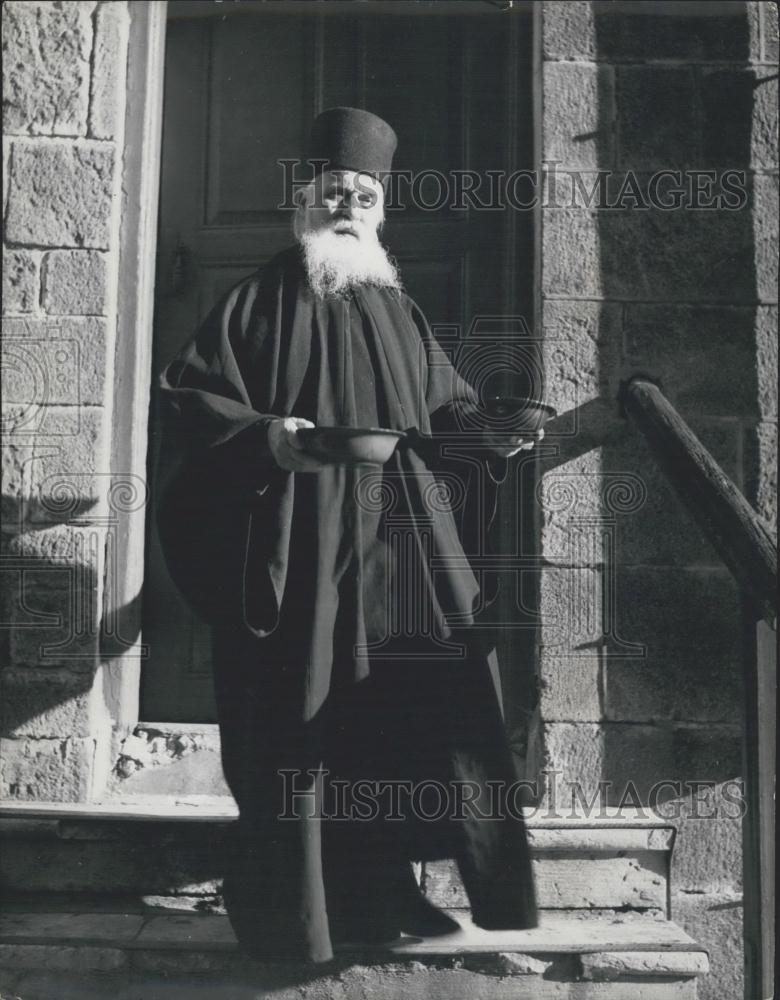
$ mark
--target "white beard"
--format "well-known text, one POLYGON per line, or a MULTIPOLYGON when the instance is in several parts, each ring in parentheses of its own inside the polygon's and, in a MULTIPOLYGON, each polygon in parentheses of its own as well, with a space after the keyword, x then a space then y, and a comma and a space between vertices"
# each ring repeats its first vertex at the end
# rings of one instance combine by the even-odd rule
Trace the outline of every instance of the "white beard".
POLYGON ((377 239, 357 239, 348 235, 340 235, 327 228, 305 231, 300 238, 306 272, 312 290, 320 297, 344 295, 356 286, 369 285, 400 290, 402 286, 398 270, 385 249, 377 239))

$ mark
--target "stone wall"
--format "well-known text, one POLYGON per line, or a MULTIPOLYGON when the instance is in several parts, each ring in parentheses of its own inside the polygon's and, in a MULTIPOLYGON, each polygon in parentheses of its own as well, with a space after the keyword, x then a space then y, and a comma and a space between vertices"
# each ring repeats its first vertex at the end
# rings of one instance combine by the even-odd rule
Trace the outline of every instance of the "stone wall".
POLYGON ((569 795, 566 781, 581 782, 589 798, 602 781, 608 801, 650 802, 659 781, 713 781, 712 790, 670 786, 658 791, 662 808, 680 813, 672 876, 672 915, 711 950, 713 973, 699 986, 703 997, 741 997, 741 849, 739 812, 728 800, 740 771, 740 602, 732 578, 664 481, 638 432, 619 416, 614 400, 621 379, 641 371, 652 376, 762 515, 774 521, 776 484, 777 190, 777 4, 649 6, 558 2, 542 4, 542 158, 556 162, 557 192, 541 211, 543 330, 550 396, 563 414, 544 446, 538 494, 542 559, 540 650, 541 765, 559 773, 557 787, 569 795), (684 195, 679 209, 663 209, 646 196, 652 175, 661 169, 716 171, 716 192, 726 169, 744 171, 744 204, 692 208, 684 195), (605 195, 601 202, 571 196, 579 182, 589 193, 601 170, 605 195), (620 190, 641 192, 636 200, 619 201, 620 190))
POLYGON ((3 219, 3 525, 1 562, 4 635, 1 677, 0 797, 76 802, 100 793, 110 765, 113 715, 104 695, 100 640, 107 561, 116 512, 127 499, 111 469, 111 418, 115 383, 114 358, 128 26, 128 10, 125 2, 10 2, 3 5, 3 219))

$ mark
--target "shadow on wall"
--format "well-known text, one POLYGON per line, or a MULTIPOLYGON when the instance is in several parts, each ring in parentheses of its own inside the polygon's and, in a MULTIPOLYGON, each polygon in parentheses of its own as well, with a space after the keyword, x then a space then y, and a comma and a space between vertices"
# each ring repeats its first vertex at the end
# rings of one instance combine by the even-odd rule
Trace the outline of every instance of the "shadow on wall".
MULTIPOLYGON (((737 209, 725 188, 726 172, 750 168, 754 72, 739 68, 712 69, 704 60, 747 64, 750 58, 747 5, 713 5, 707 15, 683 4, 677 17, 669 5, 657 5, 657 13, 613 13, 607 4, 595 4, 596 57, 609 63, 596 71, 611 76, 613 100, 600 102, 599 167, 616 172, 612 184, 620 189, 630 171, 642 193, 664 169, 679 172, 669 182, 682 191, 677 209, 643 208, 628 197, 625 208, 599 210, 594 214, 601 264, 596 279, 606 312, 618 308, 621 376, 644 370, 660 380, 666 394, 732 479, 744 490, 743 440, 759 399, 755 360, 756 284, 753 215, 755 196, 747 178, 746 199, 737 209)), ((604 504, 602 513, 615 519, 613 551, 604 553, 606 578, 601 585, 615 594, 603 667, 605 729, 603 777, 619 786, 633 780, 644 802, 653 782, 694 778, 719 783, 740 775, 741 624, 738 588, 690 514, 675 499, 637 430, 627 426, 623 435, 602 444, 602 473, 629 473, 644 485, 628 517, 604 504), (619 635, 636 648, 620 649, 619 635)))
POLYGON ((537 493, 544 510, 542 546, 557 564, 543 571, 543 607, 560 606, 567 628, 541 625, 545 653, 568 663, 563 683, 569 707, 556 710, 546 732, 548 757, 561 761, 570 755, 572 771, 612 783, 608 801, 619 804, 628 788, 644 803, 656 782, 692 778, 721 783, 739 776, 742 649, 740 592, 716 553, 669 487, 638 431, 620 418, 615 400, 620 380, 639 371, 652 375, 734 482, 753 500, 761 393, 755 350, 765 302, 777 296, 760 270, 771 252, 759 231, 772 177, 751 174, 758 155, 775 156, 771 127, 753 127, 762 108, 770 124, 776 66, 750 67, 756 53, 748 22, 751 5, 571 4, 545 28, 545 155, 561 163, 553 208, 545 208, 544 285, 548 383, 577 382, 588 389, 551 425, 540 455, 544 475, 537 493), (569 338, 581 354, 569 375, 553 353, 555 337, 569 338))
MULTIPOLYGON (((119 592, 120 568, 116 557, 118 536, 125 517, 143 511, 147 501, 145 483, 127 476, 115 477, 64 472, 62 462, 69 449, 53 439, 46 448, 38 436, 34 447, 12 429, 5 444, 8 463, 2 506, 3 526, 0 572, 3 606, 3 650, 1 732, 3 737, 62 741, 64 755, 68 739, 90 738, 111 727, 112 703, 110 672, 126 654, 143 655, 143 648, 136 646, 140 636, 140 595, 120 607, 112 607, 112 595, 119 592)), ((24 789, 10 773, 4 777, 1 795, 22 798, 41 798, 41 789, 24 789)), ((79 763, 73 760, 73 781, 87 781, 78 777, 79 763)))

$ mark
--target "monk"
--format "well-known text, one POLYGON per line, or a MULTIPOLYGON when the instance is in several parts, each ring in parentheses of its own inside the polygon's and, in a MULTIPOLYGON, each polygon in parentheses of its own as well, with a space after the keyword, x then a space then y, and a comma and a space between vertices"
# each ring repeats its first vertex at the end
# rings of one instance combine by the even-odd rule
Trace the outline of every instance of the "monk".
POLYGON ((537 922, 527 840, 521 817, 501 797, 515 779, 489 663, 490 638, 477 624, 484 597, 468 557, 483 553, 499 485, 510 457, 539 439, 479 429, 479 399, 442 352, 379 237, 384 219, 384 187, 398 139, 387 122, 363 109, 334 107, 315 120, 309 157, 319 170, 300 196, 294 224, 295 243, 226 293, 161 378, 168 415, 163 463, 167 479, 159 514, 160 534, 171 574, 194 609, 214 626, 214 679, 225 776, 240 811, 224 886, 225 904, 241 947, 251 955, 328 961, 340 945, 389 943, 401 934, 434 935, 457 932, 458 923, 424 898, 413 875, 413 860, 456 858, 475 922, 485 928, 529 928, 537 922), (405 435, 385 465, 354 465, 315 456, 301 431, 313 427, 387 428, 405 435), (472 441, 468 456, 453 460, 441 443, 452 439, 472 441))

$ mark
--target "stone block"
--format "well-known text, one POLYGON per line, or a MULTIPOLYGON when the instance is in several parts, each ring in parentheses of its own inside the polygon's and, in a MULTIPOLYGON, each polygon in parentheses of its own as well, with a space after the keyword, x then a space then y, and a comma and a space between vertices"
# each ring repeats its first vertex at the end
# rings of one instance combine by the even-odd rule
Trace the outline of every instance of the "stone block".
POLYGON ((656 814, 673 824, 677 830, 670 881, 677 890, 701 891, 719 887, 737 888, 741 880, 741 824, 742 798, 739 777, 741 762, 739 727, 732 725, 653 726, 609 723, 603 727, 603 779, 608 781, 611 804, 628 803, 635 795, 651 815, 656 814))
POLYGON ((10 250, 3 247, 3 270, 2 289, 4 314, 35 312, 38 306, 39 296, 39 280, 40 254, 34 251, 24 250, 10 250))
POLYGON ((775 532, 777 523, 777 422, 763 422, 745 432, 745 458, 746 496, 755 509, 766 521, 770 531, 775 532))
POLYGON ((601 725, 593 723, 551 722, 543 726, 543 774, 540 789, 540 805, 543 811, 541 815, 559 818, 566 816, 598 816, 602 807, 607 801, 606 792, 600 795, 600 783, 603 779, 604 755, 604 733, 601 725))
POLYGON ((218 847, 207 842, 190 844, 186 835, 168 833, 167 838, 149 833, 148 828, 140 827, 120 841, 77 840, 73 839, 39 840, 34 847, 20 839, 9 840, 0 857, 0 878, 5 891, 81 893, 104 893, 107 885, 115 893, 199 896, 201 900, 214 898, 218 891, 225 863, 225 850, 230 848, 223 841, 218 847))
MULTIPOLYGON (((754 248, 753 217, 763 211, 771 213, 771 189, 753 214, 749 211, 683 211, 608 209, 592 212, 574 209, 553 208, 542 211, 543 243, 543 292, 550 296, 619 299, 623 300, 751 303, 755 301, 754 248)), ((761 238, 767 247, 760 251, 764 293, 760 297, 769 299, 774 262, 768 256, 775 237, 774 216, 768 214, 763 225, 765 233, 761 238)))
POLYGON ((6 239, 15 244, 54 247, 108 249, 111 239, 111 213, 114 161, 114 150, 108 146, 91 142, 69 143, 58 141, 15 142, 12 147, 6 228, 6 239))
POLYGON ((103 972, 115 971, 129 966, 128 954, 120 949, 83 946, 20 944, 0 944, 0 966, 11 969, 33 969, 76 973, 88 971, 103 972))
POLYGON ((94 739, 61 737, 57 739, 0 739, 0 798, 29 801, 74 802, 87 800, 89 794, 95 750, 94 739))
MULTIPOLYGON (((592 446, 583 433, 571 442, 572 458, 562 447, 557 466, 549 468, 553 461, 543 461, 541 478, 536 492, 539 508, 537 518, 541 531, 541 550, 546 560, 560 564, 594 564, 604 560, 614 564, 688 565, 722 566, 721 559, 681 500, 677 496, 644 439, 631 424, 627 424, 606 443, 592 446), (573 450, 580 445, 580 455, 573 450)), ((742 483, 740 451, 742 430, 739 421, 691 421, 692 429, 738 486, 742 483)))
POLYGON ((612 981, 627 977, 653 977, 677 979, 689 977, 697 977, 707 972, 709 967, 707 956, 704 952, 698 951, 685 952, 636 951, 632 952, 596 952, 585 954, 581 957, 583 979, 589 981, 612 981))
POLYGON ((105 315, 107 306, 107 253, 90 250, 63 250, 44 254, 42 270, 42 306, 49 315, 105 315))
POLYGON ((663 13, 659 11, 621 6, 613 11, 610 4, 589 4, 573 0, 557 1, 543 7, 543 51, 545 59, 578 59, 614 62, 663 61, 675 59, 690 61, 732 60, 743 61, 748 57, 750 40, 749 29, 745 10, 734 7, 729 10, 722 8, 704 17, 688 13, 663 13))
POLYGON ((700 570, 684 568, 618 567, 614 582, 614 621, 605 628, 610 640, 604 667, 605 708, 608 719, 631 721, 739 721, 741 643, 739 592, 729 573, 725 570, 700 570))
POLYGON ((599 58, 620 62, 682 60, 686 62, 745 61, 750 56, 751 34, 746 5, 723 6, 706 16, 690 7, 687 12, 666 12, 637 8, 635 13, 630 6, 610 10, 611 5, 605 4, 597 7, 595 25, 599 58))
POLYGON ((61 739, 66 736, 87 737, 93 734, 95 710, 100 707, 93 695, 90 675, 74 673, 66 670, 38 670, 30 668, 23 670, 8 669, 0 671, 0 692, 2 696, 0 714, 1 736, 10 738, 31 737, 38 739, 61 739))
POLYGON ((70 4, 12 2, 4 4, 3 29, 3 127, 5 132, 39 135, 78 136, 86 133, 89 94, 90 58, 92 43, 92 2, 70 4))
POLYGON ((539 582, 539 611, 540 617, 539 640, 546 656, 566 659, 573 662, 578 659, 590 660, 604 641, 602 606, 603 596, 601 570, 588 568, 574 569, 563 567, 545 567, 541 570, 539 582))
POLYGON ((778 388, 777 382, 778 360, 778 313, 777 306, 759 306, 756 311, 756 349, 759 414, 764 419, 776 419, 778 388))
POLYGON ((717 306, 657 305, 631 304, 626 309, 625 354, 624 370, 627 377, 640 370, 660 380, 665 394, 683 414, 752 417, 758 413, 758 391, 756 361, 756 308, 736 308, 717 306))
POLYGON ((778 3, 774 0, 770 2, 764 2, 754 5, 760 8, 761 18, 762 48, 761 58, 765 62, 778 63, 778 3))
POLYGON ((542 24, 543 54, 546 59, 578 59, 592 60, 598 56, 598 47, 595 29, 595 15, 592 4, 584 4, 576 0, 562 0, 542 8, 542 24))
POLYGON ((690 168, 699 161, 699 141, 696 111, 694 74, 690 68, 647 66, 620 67, 617 78, 617 114, 619 142, 618 167, 636 170, 651 168, 670 169, 690 168))
POLYGON ((613 122, 614 88, 613 75, 610 67, 583 64, 559 63, 552 62, 544 65, 544 78, 543 159, 559 161, 566 168, 610 168, 614 162, 614 129, 613 122))
POLYGON ((10 599, 15 602, 10 612, 10 661, 12 666, 47 668, 65 666, 70 670, 91 672, 95 669, 99 650, 102 589, 97 578, 87 565, 37 568, 16 571, 15 593, 10 599))
POLYGON ((777 303, 778 297, 778 175, 758 174, 754 177, 754 195, 753 216, 755 233, 754 238, 754 260, 756 293, 760 302, 777 303))
POLYGON ((124 110, 124 89, 127 41, 129 22, 127 6, 123 1, 109 4, 101 4, 97 9, 89 121, 90 135, 96 138, 114 138, 117 134, 124 110))
MULTIPOLYGON (((34 435, 34 455, 25 458, 23 465, 15 471, 11 483, 4 488, 5 505, 11 519, 9 524, 21 527, 25 524, 43 526, 66 522, 105 523, 107 515, 106 505, 111 483, 110 475, 102 471, 108 467, 106 414, 101 408, 48 406, 41 408, 37 416, 39 420, 38 433, 34 435)), ((16 429, 12 424, 9 429, 12 436, 16 429)), ((23 449, 19 453, 20 458, 26 454, 23 449)))
POLYGON ((777 76, 767 69, 718 69, 704 72, 701 81, 703 158, 708 166, 720 168, 777 168, 778 110, 777 76))
POLYGON ((6 403, 22 403, 32 407, 28 413, 28 433, 39 429, 39 408, 60 404, 71 406, 99 406, 103 404, 106 380, 112 362, 107 353, 105 321, 96 317, 47 319, 30 317, 5 319, 3 323, 3 353, 5 361, 3 376, 3 397, 6 403))
POLYGON ((673 891, 671 899, 672 918, 709 953, 710 967, 708 973, 697 980, 697 997, 701 1000, 740 1000, 744 995, 743 960, 743 911, 741 895, 732 892, 700 893, 690 893, 673 891))
MULTIPOLYGON (((639 851, 630 854, 598 850, 581 856, 568 853, 538 853, 533 860, 533 874, 538 905, 543 910, 592 910, 628 908, 634 910, 665 909, 667 884, 665 872, 666 860, 660 853, 639 851)), ((455 862, 447 860, 425 863, 425 894, 435 905, 446 908, 466 909, 470 906, 455 862)))
POLYGON ((602 679, 601 674, 601 659, 598 652, 569 658, 552 656, 543 648, 540 653, 539 671, 539 704, 542 717, 547 721, 599 721, 604 717, 601 702, 602 679))
MULTIPOLYGON (((602 302, 549 300, 543 302, 543 342, 542 349, 548 401, 561 415, 601 397, 613 398, 616 388, 621 337, 622 315, 621 307, 614 303, 602 302)), ((570 422, 566 429, 574 430, 570 422)))

